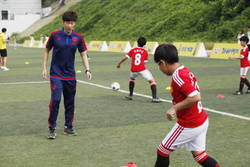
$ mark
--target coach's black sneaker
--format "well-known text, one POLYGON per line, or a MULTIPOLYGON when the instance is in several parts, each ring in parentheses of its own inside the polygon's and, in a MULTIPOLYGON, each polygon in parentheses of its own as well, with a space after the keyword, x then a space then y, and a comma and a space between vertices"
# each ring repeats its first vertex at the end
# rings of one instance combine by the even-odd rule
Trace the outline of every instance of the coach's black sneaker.
POLYGON ((77 135, 76 131, 72 128, 69 128, 65 127, 64 130, 64 134, 67 135, 72 136, 76 136, 77 135))
POLYGON ((152 103, 161 103, 162 101, 158 98, 153 98, 152 101, 152 103))
POLYGON ((132 96, 126 96, 124 97, 128 100, 133 100, 132 96))
POLYGON ((49 129, 48 135, 48 139, 55 139, 56 137, 55 129, 49 129))
POLYGON ((243 92, 241 91, 237 91, 233 94, 236 95, 243 95, 243 92))

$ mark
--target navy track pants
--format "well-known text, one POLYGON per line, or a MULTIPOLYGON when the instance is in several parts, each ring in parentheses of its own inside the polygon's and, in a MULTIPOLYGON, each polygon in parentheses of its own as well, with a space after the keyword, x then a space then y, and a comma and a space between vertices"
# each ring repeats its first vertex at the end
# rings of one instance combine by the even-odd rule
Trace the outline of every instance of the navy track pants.
POLYGON ((64 126, 71 128, 73 127, 74 113, 75 98, 76 90, 76 80, 63 80, 51 78, 50 80, 51 90, 51 98, 49 106, 49 116, 48 120, 49 128, 51 129, 55 129, 56 127, 56 123, 58 115, 60 102, 61 100, 61 95, 63 94, 64 99, 65 115, 65 122, 64 126))

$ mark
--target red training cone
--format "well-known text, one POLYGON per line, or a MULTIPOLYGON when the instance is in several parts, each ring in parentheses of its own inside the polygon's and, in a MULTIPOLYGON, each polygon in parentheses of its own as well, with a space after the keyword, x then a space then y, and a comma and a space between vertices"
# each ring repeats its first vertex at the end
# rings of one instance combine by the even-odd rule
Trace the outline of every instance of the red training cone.
POLYGON ((131 162, 129 162, 123 167, 138 167, 135 163, 131 162))

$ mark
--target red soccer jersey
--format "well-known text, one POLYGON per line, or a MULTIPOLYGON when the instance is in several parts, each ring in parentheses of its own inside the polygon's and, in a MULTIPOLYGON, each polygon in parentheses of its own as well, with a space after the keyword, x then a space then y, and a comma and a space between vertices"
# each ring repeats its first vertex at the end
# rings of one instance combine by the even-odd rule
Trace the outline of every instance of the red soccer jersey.
POLYGON ((132 49, 128 52, 127 57, 130 58, 131 58, 131 72, 140 72, 145 70, 146 69, 145 65, 145 61, 149 60, 148 59, 148 54, 147 50, 144 49, 140 47, 137 47, 132 49))
MULTIPOLYGON (((183 66, 181 66, 173 73, 172 77, 171 88, 173 100, 172 99, 173 104, 176 104, 182 101, 188 97, 192 97, 194 95, 199 94, 200 90, 195 77, 191 71, 187 68, 183 66)), ((177 111, 177 123, 186 128, 194 128, 199 126, 203 124, 206 120, 208 116, 206 112, 204 110, 200 101, 198 102, 192 106, 182 110, 177 111)))
POLYGON ((245 48, 241 49, 240 54, 240 55, 245 58, 241 59, 240 60, 240 67, 245 68, 245 67, 249 67, 250 65, 250 63, 248 59, 249 50, 247 46, 245 48))

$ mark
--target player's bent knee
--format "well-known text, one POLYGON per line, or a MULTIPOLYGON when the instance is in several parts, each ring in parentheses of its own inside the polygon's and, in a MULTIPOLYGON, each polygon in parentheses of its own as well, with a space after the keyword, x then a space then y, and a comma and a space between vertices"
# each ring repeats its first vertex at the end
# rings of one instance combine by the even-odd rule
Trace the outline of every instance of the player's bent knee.
POLYGON ((242 77, 241 79, 240 77, 240 82, 244 82, 243 83, 246 81, 246 77, 242 77))
POLYGON ((174 151, 170 149, 165 147, 163 144, 160 144, 157 149, 157 154, 162 156, 165 157, 169 157, 169 155, 174 151))
POLYGON ((129 81, 130 82, 135 82, 135 79, 134 78, 130 78, 129 81))
POLYGON ((147 81, 149 82, 150 86, 155 85, 157 85, 156 81, 152 80, 147 81))
POLYGON ((207 151, 204 151, 206 150, 202 151, 191 151, 191 152, 193 156, 193 157, 197 156, 202 153, 207 151))

